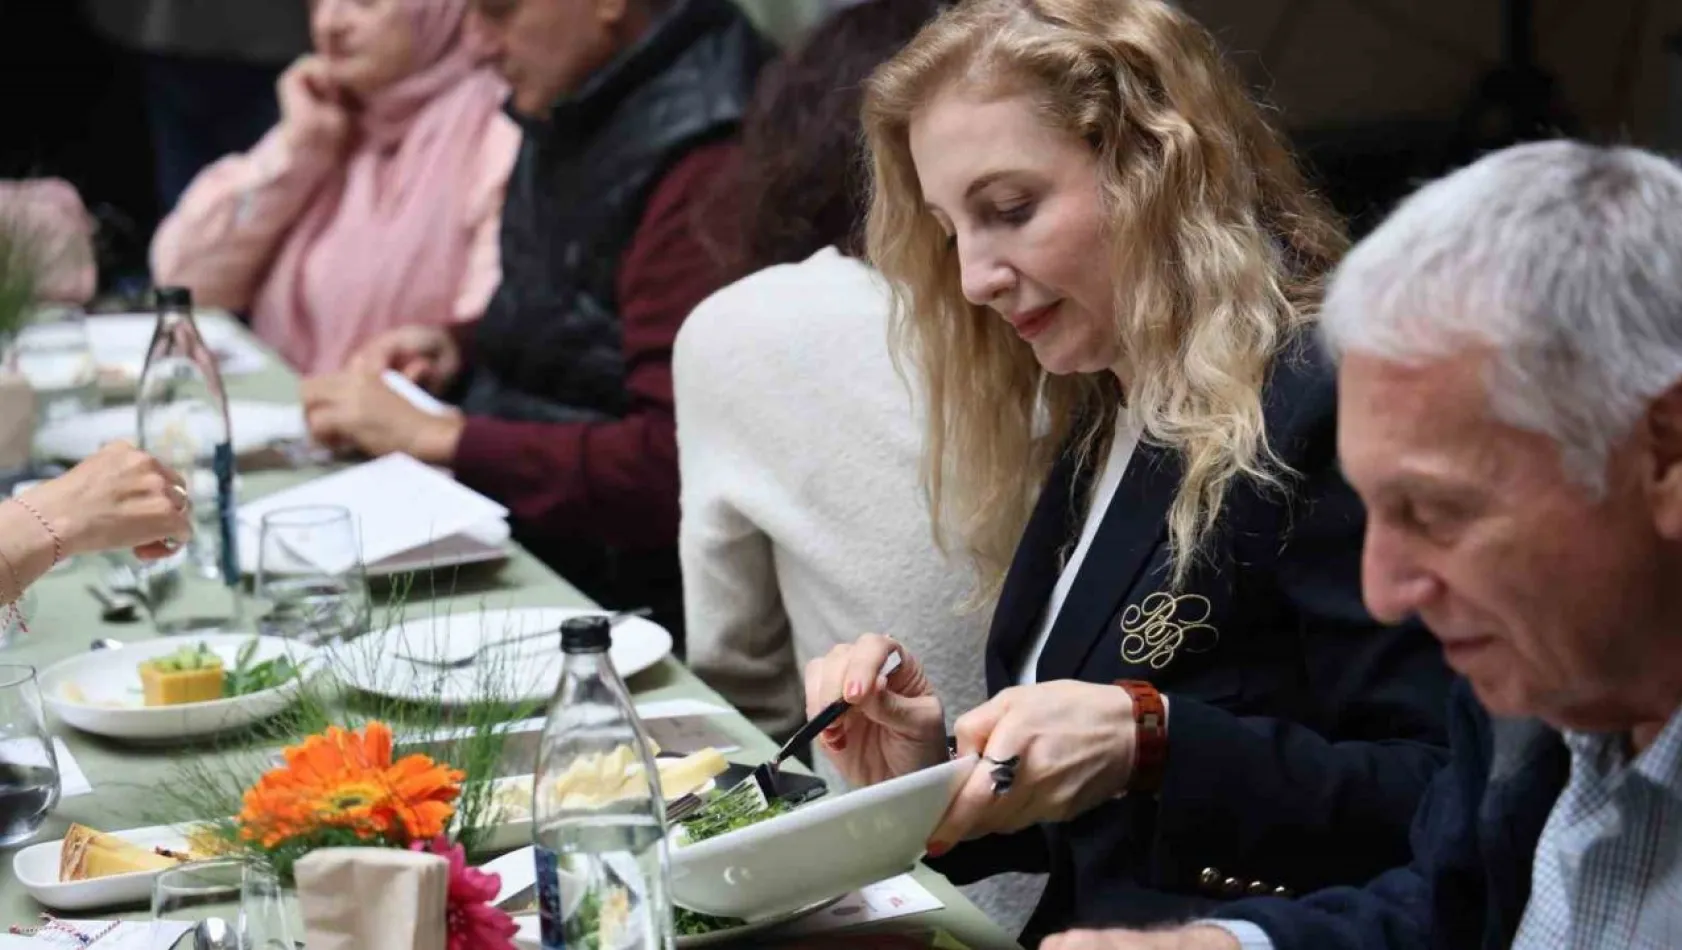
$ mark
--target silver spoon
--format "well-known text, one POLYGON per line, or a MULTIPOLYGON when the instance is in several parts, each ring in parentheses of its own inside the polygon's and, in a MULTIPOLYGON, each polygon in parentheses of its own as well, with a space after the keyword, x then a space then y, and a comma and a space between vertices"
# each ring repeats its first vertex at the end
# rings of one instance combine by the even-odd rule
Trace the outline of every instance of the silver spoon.
POLYGON ((233 929, 221 918, 212 917, 200 921, 194 928, 193 945, 194 950, 237 950, 239 943, 233 929))

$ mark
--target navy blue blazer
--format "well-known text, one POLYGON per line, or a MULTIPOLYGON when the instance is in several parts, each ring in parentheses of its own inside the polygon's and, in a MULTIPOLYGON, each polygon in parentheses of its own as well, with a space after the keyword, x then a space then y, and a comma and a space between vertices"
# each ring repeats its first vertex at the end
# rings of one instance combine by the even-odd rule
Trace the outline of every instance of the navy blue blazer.
MULTIPOLYGON (((1229 489, 1217 528, 1180 588, 1170 589, 1166 515, 1181 477, 1176 454, 1148 443, 1138 446, 1060 612, 1037 668, 1039 681, 1145 679, 1170 698, 1169 756, 1160 794, 1127 796, 1064 823, 964 844, 934 865, 960 883, 1008 870, 1049 870, 1049 887, 1023 937, 1030 942, 1073 925, 1150 924, 1210 913, 1223 901, 1282 888, 1295 894, 1366 879, 1407 859, 1407 828, 1421 796, 1447 756, 1442 717, 1451 680, 1434 641, 1420 626, 1383 627, 1363 609, 1359 579, 1365 509, 1340 475, 1335 455, 1336 378, 1316 344, 1306 333, 1275 361, 1264 395, 1265 422, 1273 450, 1292 471, 1282 488, 1243 482, 1229 489)), ((985 662, 990 693, 1010 686, 1035 634, 1072 538, 1079 536, 1091 473, 1066 459, 1050 474, 1008 573, 993 620, 985 662)))
POLYGON ((1334 888, 1297 901, 1259 900, 1236 903, 1221 910, 1221 918, 1250 920, 1266 930, 1278 950, 1504 950, 1512 944, 1529 898, 1534 853, 1545 822, 1569 777, 1569 752, 1557 733, 1533 720, 1492 720, 1463 681, 1454 688, 1449 720, 1452 758, 1421 804, 1412 832, 1412 862, 1383 874, 1363 888, 1334 888))

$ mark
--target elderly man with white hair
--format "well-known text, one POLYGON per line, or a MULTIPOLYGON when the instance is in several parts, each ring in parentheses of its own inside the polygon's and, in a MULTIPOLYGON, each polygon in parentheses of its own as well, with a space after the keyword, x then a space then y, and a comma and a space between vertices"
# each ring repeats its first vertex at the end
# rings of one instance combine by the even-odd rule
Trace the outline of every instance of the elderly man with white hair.
POLYGON ((1052 938, 1046 948, 1201 948, 1654 950, 1682 948, 1682 168, 1642 151, 1553 142, 1507 149, 1422 189, 1349 255, 1332 280, 1323 312, 1324 336, 1340 363, 1339 450, 1347 477, 1369 506, 1363 581, 1367 606, 1382 619, 1420 616, 1442 642, 1449 664, 1464 677, 1450 710, 1453 759, 1422 804, 1413 831, 1414 861, 1359 888, 1330 889, 1297 901, 1265 899, 1229 904, 1216 920, 1158 933, 1082 932, 1052 938))

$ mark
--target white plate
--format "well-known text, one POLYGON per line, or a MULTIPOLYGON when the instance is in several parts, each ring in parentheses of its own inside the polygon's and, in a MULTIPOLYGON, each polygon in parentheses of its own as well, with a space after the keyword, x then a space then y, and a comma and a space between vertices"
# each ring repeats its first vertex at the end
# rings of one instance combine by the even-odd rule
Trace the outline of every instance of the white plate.
MULTIPOLYGON (((571 617, 602 614, 601 610, 573 608, 536 608, 528 609, 475 611, 409 620, 382 633, 366 636, 334 648, 335 670, 345 684, 374 695, 413 702, 465 705, 488 700, 509 703, 547 701, 553 694, 563 664, 558 632, 562 622, 571 617), (539 637, 482 652, 477 665, 455 670, 441 670, 400 659, 398 655, 439 660, 467 656, 483 644, 546 631, 555 632, 553 637, 539 637)), ((621 677, 629 677, 654 665, 671 653, 673 639, 665 629, 643 618, 630 617, 615 625, 610 657, 621 677)))
MULTIPOLYGON (((73 882, 59 882, 58 871, 63 839, 31 845, 16 852, 12 862, 14 875, 34 899, 47 907, 63 911, 76 911, 133 904, 145 904, 150 900, 152 881, 159 871, 144 871, 73 882)), ((110 833, 144 848, 162 847, 186 852, 188 826, 154 826, 110 833)))
POLYGON ((762 921, 910 870, 924 854, 924 846, 951 801, 976 766, 977 757, 970 756, 878 784, 809 803, 787 814, 695 844, 673 847, 670 859, 673 900, 680 905, 715 916, 762 921))
MULTIPOLYGON (((685 950, 727 945, 786 926, 835 904, 845 895, 838 895, 803 908, 760 921, 699 935, 677 935, 675 947, 685 950)), ((522 950, 541 950, 541 930, 539 917, 534 914, 521 914, 514 918, 520 928, 514 938, 516 947, 522 950)))
MULTIPOLYGON (((102 390, 132 392, 138 382, 156 324, 156 315, 151 313, 90 314, 85 322, 89 343, 102 377, 102 390)), ((202 310, 195 314, 195 321, 202 336, 218 361, 219 370, 224 378, 261 372, 268 364, 270 359, 244 326, 225 313, 202 310)))
MULTIPOLYGON (((206 635, 160 638, 126 644, 123 648, 83 653, 55 664, 40 673, 40 688, 46 705, 58 718, 77 729, 113 738, 133 740, 169 740, 202 737, 248 726, 277 714, 295 701, 302 683, 297 678, 275 688, 231 698, 162 707, 144 707, 138 665, 145 660, 163 656, 201 641, 221 658, 228 670, 234 667, 239 649, 254 637, 248 634, 210 634, 206 635), (79 701, 66 687, 73 687, 83 695, 79 701)), ((299 641, 262 636, 253 658, 255 663, 286 655, 310 678, 323 667, 320 651, 299 641)))
MULTIPOLYGON (((63 419, 44 426, 35 436, 35 447, 38 454, 67 461, 80 461, 92 455, 109 442, 120 440, 136 442, 138 437, 137 409, 134 405, 111 407, 63 419)), ((278 442, 305 438, 307 430, 301 408, 295 405, 234 400, 228 404, 235 454, 246 455, 278 442)), ((199 411, 186 416, 186 428, 197 445, 210 446, 216 441, 219 425, 208 411, 199 411)))

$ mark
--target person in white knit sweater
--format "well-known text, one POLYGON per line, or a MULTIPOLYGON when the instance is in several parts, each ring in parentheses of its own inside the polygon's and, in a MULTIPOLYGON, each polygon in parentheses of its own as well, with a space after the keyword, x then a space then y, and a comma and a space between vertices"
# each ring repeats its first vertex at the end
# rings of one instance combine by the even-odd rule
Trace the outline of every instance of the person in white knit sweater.
MULTIPOLYGON (((769 734, 787 736, 804 721, 801 667, 869 629, 898 631, 958 710, 986 699, 982 660, 989 610, 964 608, 976 588, 971 570, 938 549, 918 473, 924 425, 914 393, 897 372, 888 346, 890 290, 859 256, 856 237, 865 206, 857 150, 860 85, 865 76, 906 42, 938 5, 932 0, 876 0, 839 12, 766 74, 744 127, 742 168, 706 214, 728 267, 748 275, 700 304, 678 336, 673 359, 682 495, 680 537, 690 667, 769 734)), ((1040 891, 1038 878, 1011 875, 965 889, 970 898, 1008 929, 1020 928, 1040 891)), ((841 779, 821 764, 833 788, 841 779)))

